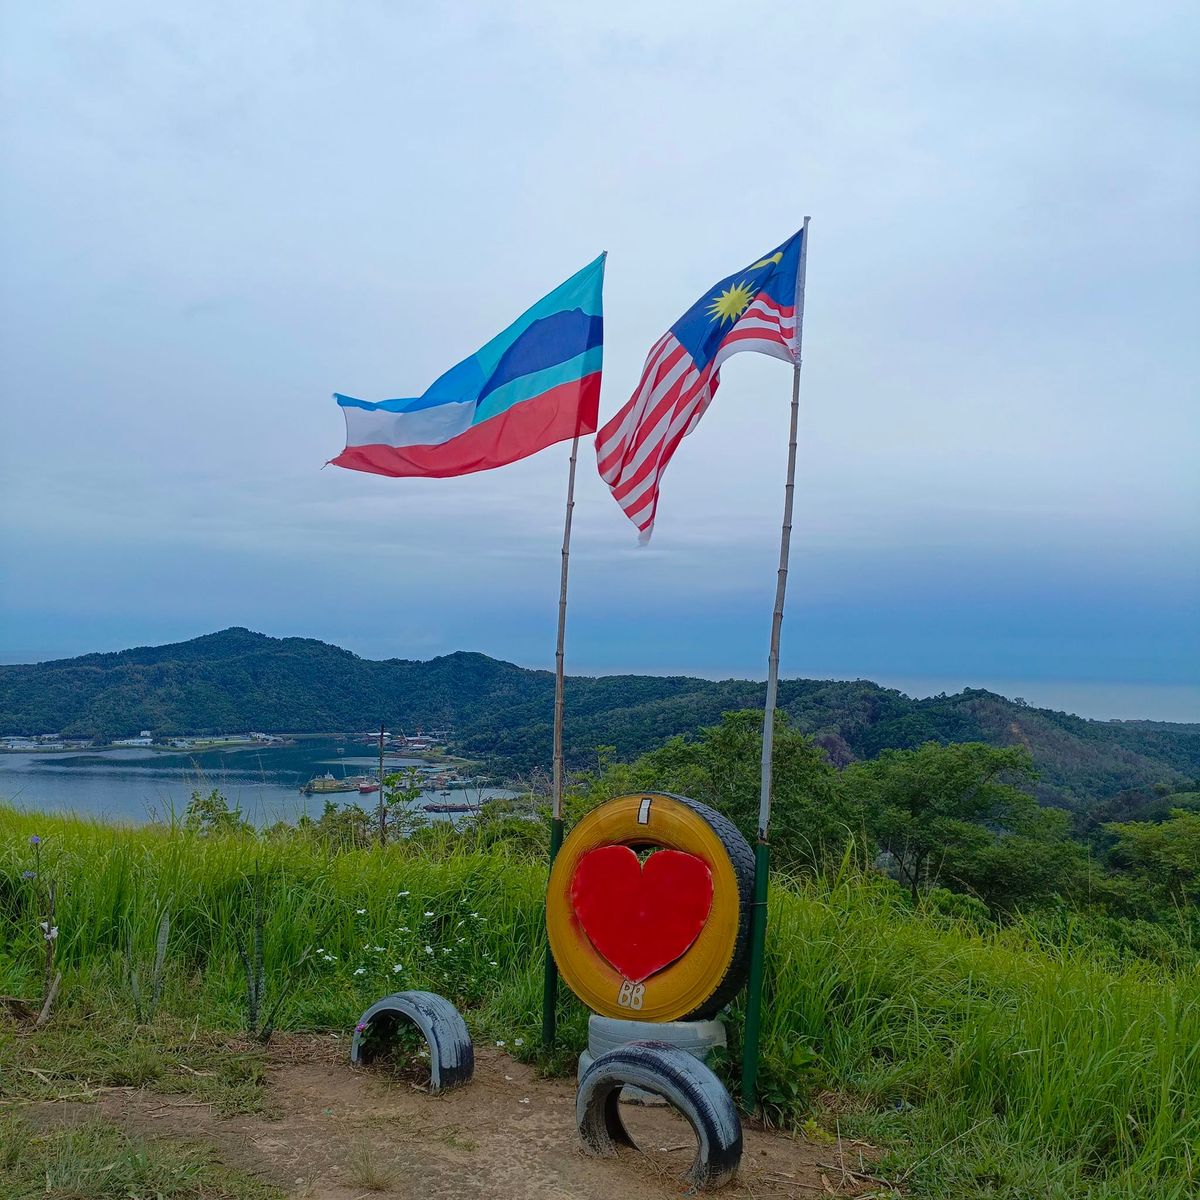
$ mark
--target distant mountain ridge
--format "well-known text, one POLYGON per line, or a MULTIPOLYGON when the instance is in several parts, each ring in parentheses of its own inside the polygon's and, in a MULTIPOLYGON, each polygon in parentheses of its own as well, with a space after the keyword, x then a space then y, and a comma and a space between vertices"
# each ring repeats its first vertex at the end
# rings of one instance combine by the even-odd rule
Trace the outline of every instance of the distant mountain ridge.
MULTIPOLYGON (((370 660, 311 638, 273 638, 240 627, 181 642, 34 664, 0 666, 0 734, 60 733, 111 738, 150 728, 156 735, 239 731, 314 732, 369 729, 383 719, 395 730, 450 726, 460 751, 515 773, 547 766, 550 757, 553 675, 465 651, 426 660, 370 660)), ((781 680, 779 704, 795 725, 815 737, 836 764, 934 740, 1027 745, 1042 776, 1037 789, 1042 800, 1081 809, 1130 788, 1179 787, 1200 777, 1200 725, 1141 721, 1103 722, 1027 706, 977 688, 918 701, 869 681, 781 680)), ((595 747, 610 744, 623 759, 717 721, 725 710, 762 706, 765 684, 754 681, 623 675, 567 678, 565 740, 568 763, 578 768, 595 763, 595 747)))

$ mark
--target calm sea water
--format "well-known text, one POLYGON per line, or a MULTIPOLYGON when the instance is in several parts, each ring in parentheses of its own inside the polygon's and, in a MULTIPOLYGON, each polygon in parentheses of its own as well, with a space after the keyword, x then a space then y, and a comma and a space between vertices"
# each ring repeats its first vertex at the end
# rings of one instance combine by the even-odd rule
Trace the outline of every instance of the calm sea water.
MULTIPOLYGON (((0 800, 21 808, 43 811, 69 811, 84 816, 138 823, 183 814, 194 790, 206 793, 216 786, 255 825, 263 826, 307 813, 317 817, 323 809, 323 795, 304 796, 298 790, 306 781, 327 771, 336 776, 375 773, 379 761, 365 746, 306 738, 293 745, 171 753, 134 748, 66 753, 0 753, 0 800)), ((328 797, 337 803, 357 802, 370 812, 377 803, 378 794, 337 793, 328 797)), ((474 788, 468 794, 455 790, 449 798, 428 791, 416 802, 477 800, 474 788)), ((388 758, 385 770, 424 765, 421 760, 388 758)), ((508 796, 510 791, 483 788, 483 797, 508 796)))

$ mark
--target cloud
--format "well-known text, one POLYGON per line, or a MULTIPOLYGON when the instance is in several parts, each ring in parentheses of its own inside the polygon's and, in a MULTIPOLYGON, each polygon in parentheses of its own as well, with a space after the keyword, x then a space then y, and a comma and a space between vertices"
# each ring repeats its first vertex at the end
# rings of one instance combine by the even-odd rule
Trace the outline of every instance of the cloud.
MULTIPOLYGON (((375 398, 416 392, 602 248, 607 248, 605 413, 629 394, 648 346, 714 279, 754 258, 813 213, 796 536, 785 659, 835 672, 975 670, 1174 679, 1171 658, 1193 664, 1199 496, 1191 318, 1197 307, 1196 13, 1180 6, 1092 6, 1087 17, 1030 3, 995 6, 853 4, 821 12, 784 8, 756 21, 731 5, 342 6, 269 4, 175 12, 131 3, 24 7, 6 17, 0 303, 1 469, 7 586, 0 610, 9 657, 139 642, 234 623, 342 638, 363 652, 422 653, 467 646, 548 663, 561 533, 565 447, 496 473, 455 481, 388 481, 320 467, 343 443, 333 389, 375 398)), ((635 551, 630 529, 581 454, 570 637, 588 664, 760 671, 782 503, 788 377, 782 364, 742 356, 726 366, 720 397, 669 468, 655 544, 635 551)))

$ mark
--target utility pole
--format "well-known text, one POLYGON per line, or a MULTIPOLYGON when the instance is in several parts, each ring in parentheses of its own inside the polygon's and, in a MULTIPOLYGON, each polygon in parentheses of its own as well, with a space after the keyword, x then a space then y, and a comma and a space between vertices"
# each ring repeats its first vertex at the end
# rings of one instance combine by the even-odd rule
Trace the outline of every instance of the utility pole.
POLYGON ((379 785, 378 820, 380 845, 385 847, 387 843, 387 816, 385 798, 384 771, 384 747, 385 731, 384 724, 381 720, 378 745, 379 759, 378 781, 379 785))

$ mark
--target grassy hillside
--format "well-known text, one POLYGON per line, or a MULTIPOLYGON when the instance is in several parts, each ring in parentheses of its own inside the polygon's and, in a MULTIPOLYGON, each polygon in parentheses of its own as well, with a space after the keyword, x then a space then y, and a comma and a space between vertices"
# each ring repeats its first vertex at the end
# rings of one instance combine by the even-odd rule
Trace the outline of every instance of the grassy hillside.
MULTIPOLYGON (((845 1137, 867 1137, 888 1151, 878 1170, 909 1195, 959 1200, 1057 1198, 1185 1200, 1200 1183, 1200 977, 1190 972, 1104 967, 1092 947, 1047 948, 1016 930, 983 929, 909 904, 889 882, 847 867, 832 876, 776 883, 771 904, 763 1078, 770 1113, 785 1123, 812 1121, 845 1137)), ((200 835, 155 826, 125 829, 0 810, 0 993, 38 995, 45 941, 38 926, 30 835, 41 837, 40 881, 59 885, 57 964, 65 972, 59 1016, 37 1042, 40 1057, 26 1065, 23 1039, 0 1037, 0 1090, 61 1088, 72 1079, 103 1081, 117 1068, 153 1088, 162 1057, 205 1045, 204 1030, 238 1028, 244 1017, 244 978, 236 939, 250 936, 251 880, 259 880, 268 994, 295 983, 280 1013, 280 1027, 348 1031, 369 1002, 398 987, 432 987, 463 1006, 477 1035, 505 1041, 520 1057, 535 1057, 540 1005, 544 864, 514 847, 467 853, 449 840, 340 851, 307 835, 200 835), (123 949, 132 931, 137 962, 150 963, 161 912, 172 914, 161 1014, 138 1026, 132 1016, 123 949)), ((558 1069, 585 1043, 583 1012, 567 1003, 558 1069)), ((728 1014, 732 1041, 739 1044, 740 1009, 728 1014)))
MULTIPOLYGON (((272 638, 243 629, 231 629, 189 641, 37 664, 0 667, 0 733, 64 732, 90 736, 124 736, 147 727, 159 734, 224 732, 249 729, 302 732, 371 728, 382 718, 397 728, 452 726, 461 749, 512 773, 545 768, 550 758, 553 676, 462 651, 427 661, 368 660, 317 640, 272 638)), ((1092 721, 1017 703, 980 689, 917 701, 867 681, 842 682, 795 679, 781 682, 780 704, 799 730, 814 735, 836 765, 933 740, 1027 746, 1040 773, 1039 798, 1072 807, 1086 806, 1125 790, 1165 785, 1174 791, 1200 777, 1200 725, 1092 721)), ((568 679, 565 740, 569 764, 577 768, 595 763, 596 746, 613 746, 620 758, 632 758, 673 736, 716 723, 724 711, 761 706, 765 685, 751 681, 627 675, 568 679)))

